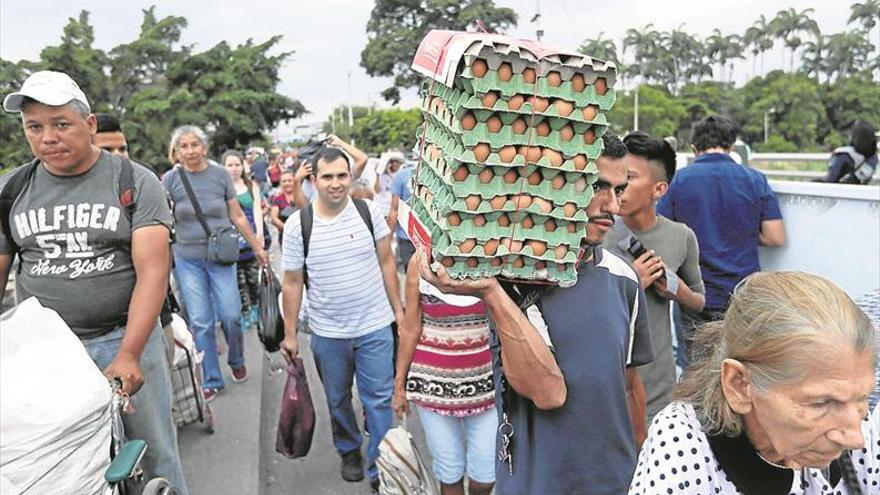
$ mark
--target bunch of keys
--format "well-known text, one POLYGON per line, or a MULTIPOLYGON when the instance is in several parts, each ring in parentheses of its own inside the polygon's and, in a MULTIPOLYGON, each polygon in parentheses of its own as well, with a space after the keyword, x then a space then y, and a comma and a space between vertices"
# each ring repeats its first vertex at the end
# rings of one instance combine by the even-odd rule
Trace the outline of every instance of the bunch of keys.
POLYGON ((514 434, 514 429, 512 425, 509 421, 508 415, 505 411, 502 416, 502 421, 498 428, 498 432, 501 439, 501 444, 498 456, 500 462, 506 462, 508 466, 509 475, 513 475, 512 454, 510 450, 510 446, 511 438, 514 434))

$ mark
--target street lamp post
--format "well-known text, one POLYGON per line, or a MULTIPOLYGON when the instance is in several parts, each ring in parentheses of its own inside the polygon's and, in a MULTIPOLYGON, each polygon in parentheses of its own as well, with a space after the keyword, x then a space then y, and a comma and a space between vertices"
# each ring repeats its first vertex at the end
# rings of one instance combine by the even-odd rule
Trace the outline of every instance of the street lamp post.
POLYGON ((771 107, 764 112, 764 143, 766 144, 769 138, 769 115, 776 112, 775 108, 771 107))

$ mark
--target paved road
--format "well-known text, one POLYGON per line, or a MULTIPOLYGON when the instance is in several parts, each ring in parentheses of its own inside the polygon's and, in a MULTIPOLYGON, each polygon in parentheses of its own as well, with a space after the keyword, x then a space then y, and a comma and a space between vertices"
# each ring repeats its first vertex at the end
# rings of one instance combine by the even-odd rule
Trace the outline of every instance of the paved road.
MULTIPOLYGON (((216 433, 209 435, 199 423, 179 429, 180 450, 190 490, 193 495, 290 495, 332 494, 337 495, 366 495, 371 493, 368 481, 347 484, 339 475, 340 459, 333 447, 326 401, 313 361, 307 334, 300 334, 300 346, 317 415, 317 424, 311 450, 306 458, 294 460, 288 459, 275 452, 275 437, 282 392, 286 379, 282 359, 279 355, 266 356, 254 331, 245 332, 245 355, 250 379, 242 384, 232 383, 230 369, 225 369, 227 387, 211 404, 214 412, 216 433)), ((423 454, 430 460, 417 416, 408 420, 408 426, 423 454)), ((361 404, 355 397, 355 404, 361 404)))

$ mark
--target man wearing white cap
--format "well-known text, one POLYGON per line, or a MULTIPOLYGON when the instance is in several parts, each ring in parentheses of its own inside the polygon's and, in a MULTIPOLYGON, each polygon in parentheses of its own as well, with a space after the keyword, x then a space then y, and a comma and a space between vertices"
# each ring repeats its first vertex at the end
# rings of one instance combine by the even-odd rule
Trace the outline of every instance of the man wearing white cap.
POLYGON ((144 465, 148 477, 165 477, 184 494, 188 494, 179 458, 175 426, 171 417, 171 388, 158 317, 168 283, 170 213, 160 182, 148 168, 102 150, 91 143, 97 127, 86 96, 67 74, 42 70, 29 76, 19 91, 5 96, 4 111, 21 113, 23 128, 35 160, 0 178, 0 282, 4 287, 16 253, 21 261, 16 275, 16 300, 21 301, 32 296, 59 314, 81 340, 89 354, 108 377, 120 378, 123 391, 131 395, 134 412, 123 417, 128 437, 145 439, 149 445, 144 465))

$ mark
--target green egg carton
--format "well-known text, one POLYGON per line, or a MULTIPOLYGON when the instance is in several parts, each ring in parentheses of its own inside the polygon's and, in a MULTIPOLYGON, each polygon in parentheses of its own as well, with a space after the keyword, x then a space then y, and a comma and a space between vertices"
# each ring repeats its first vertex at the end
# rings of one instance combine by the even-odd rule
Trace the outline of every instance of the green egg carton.
POLYGON ((449 186, 456 197, 466 197, 475 193, 485 197, 493 197, 501 195, 522 194, 539 197, 558 205, 574 202, 578 207, 586 207, 592 198, 593 191, 591 186, 597 179, 596 175, 577 172, 565 172, 558 169, 529 165, 516 169, 508 167, 496 167, 471 164, 458 165, 468 169, 468 175, 461 181, 455 179, 454 174, 458 170, 449 168, 444 174, 436 166, 426 163, 426 168, 428 167, 449 186), (487 183, 478 176, 487 170, 492 170, 494 175, 487 183), (552 181, 561 174, 565 181, 561 188, 554 188, 552 181), (528 183, 536 171, 541 176, 541 182, 535 185, 528 183), (515 182, 508 182, 507 176, 512 170, 516 176, 515 182))
POLYGON ((564 257, 560 259, 556 257, 555 252, 556 246, 548 246, 546 252, 540 255, 535 254, 531 246, 525 245, 516 253, 512 253, 507 246, 503 244, 498 244, 496 254, 489 255, 485 253, 483 244, 477 243, 470 252, 465 253, 461 251, 461 242, 452 240, 448 235, 441 235, 437 237, 432 237, 432 247, 435 251, 443 256, 464 257, 475 257, 483 259, 488 259, 506 256, 523 256, 525 260, 530 260, 534 262, 543 261, 546 263, 574 263, 577 259, 577 252, 578 244, 573 248, 567 245, 564 257))
MULTIPOLYGON (((579 221, 585 222, 587 218, 584 209, 589 200, 584 203, 583 207, 579 207, 573 217, 566 216, 564 212, 564 204, 553 204, 553 209, 549 212, 542 211, 540 207, 532 202, 528 207, 517 209, 513 200, 509 198, 501 208, 493 208, 490 204, 490 200, 497 196, 509 194, 501 193, 496 194, 489 190, 484 191, 478 190, 470 191, 468 195, 458 196, 450 185, 430 166, 420 166, 418 170, 417 184, 423 186, 431 193, 438 205, 438 211, 453 211, 477 214, 487 213, 493 211, 521 211, 564 220, 579 221), (466 204, 466 197, 475 195, 482 199, 476 209, 469 209, 466 204)), ((515 191, 509 195, 520 194, 515 191)))
MULTIPOLYGON (((493 147, 485 162, 478 162, 473 152, 473 147, 465 146, 457 136, 442 125, 438 125, 431 119, 427 119, 419 128, 417 132, 418 137, 422 135, 423 126, 427 126, 426 141, 440 147, 447 162, 470 163, 494 166, 513 167, 526 165, 526 158, 520 154, 515 155, 511 162, 503 162, 498 154, 501 147, 493 147)), ((549 157, 543 156, 534 164, 550 168, 557 168, 567 172, 596 173, 594 161, 600 156, 603 149, 603 141, 597 137, 596 143, 588 148, 586 153, 580 153, 573 155, 567 155, 562 150, 564 161, 559 167, 552 167, 549 157), (584 169, 578 170, 574 159, 577 154, 582 155, 587 162, 584 169)))
MULTIPOLYGON (((513 111, 508 105, 508 98, 500 97, 492 107, 487 107, 482 104, 481 98, 483 94, 475 95, 442 85, 434 85, 432 89, 428 79, 423 83, 422 90, 423 97, 422 104, 422 110, 426 112, 436 112, 430 106, 430 96, 438 96, 458 121, 465 112, 470 111, 474 113, 478 121, 484 121, 494 113, 503 112, 526 118, 532 116, 532 105, 527 101, 520 107, 513 111), (427 93, 431 91, 431 95, 427 93)), ((583 119, 583 111, 586 105, 580 106, 570 100, 566 100, 576 106, 568 116, 560 116, 557 108, 550 104, 544 112, 535 112, 535 116, 553 117, 567 122, 571 121, 595 125, 607 126, 608 122, 605 113, 599 110, 592 120, 583 119)), ((559 123, 554 129, 561 127, 565 123, 559 123)))
POLYGON ((495 133, 490 132, 485 121, 478 121, 474 128, 470 130, 462 130, 457 120, 450 124, 449 120, 433 113, 428 113, 426 117, 439 127, 443 127, 449 133, 454 136, 466 147, 473 147, 480 143, 488 143, 492 148, 499 149, 504 146, 513 145, 517 146, 526 145, 546 147, 560 152, 567 156, 572 156, 583 153, 589 157, 598 157, 601 153, 603 146, 601 136, 608 130, 606 126, 595 125, 578 122, 568 122, 557 117, 535 117, 534 127, 527 127, 524 133, 520 134, 514 133, 511 124, 516 117, 507 122, 501 117, 511 117, 512 114, 496 114, 502 119, 502 127, 500 131, 495 133), (535 128, 546 120, 551 130, 548 136, 538 136, 535 128), (561 128, 569 124, 572 128, 572 138, 565 142, 561 135, 561 128), (592 144, 587 144, 584 139, 584 133, 590 129, 594 131, 594 140, 592 144))
POLYGON ((533 95, 561 98, 575 102, 577 106, 585 106, 589 104, 595 104, 601 109, 606 111, 611 109, 616 99, 616 92, 609 82, 606 93, 602 95, 597 94, 593 82, 600 77, 605 77, 606 81, 615 79, 614 75, 598 73, 589 78, 584 75, 586 85, 582 92, 575 92, 570 80, 563 81, 559 87, 551 87, 548 83, 546 77, 538 76, 535 83, 525 82, 521 73, 514 73, 509 81, 502 81, 498 76, 497 69, 490 68, 482 78, 475 77, 471 72, 469 64, 455 77, 454 85, 465 92, 473 94, 483 94, 489 91, 497 91, 503 96, 512 96, 516 94, 533 95))
POLYGON ((584 224, 565 220, 553 219, 557 226, 554 231, 546 231, 545 224, 550 218, 543 215, 498 211, 481 214, 485 222, 480 225, 475 224, 475 219, 479 216, 463 212, 438 212, 432 205, 427 205, 420 199, 416 198, 411 206, 414 213, 427 225, 435 226, 448 235, 451 241, 459 243, 472 238, 482 243, 492 239, 511 238, 516 241, 541 240, 553 246, 564 244, 571 246, 578 246, 585 235, 584 224), (454 213, 460 217, 459 225, 451 225, 448 218, 454 213), (505 214, 511 223, 506 226, 498 225, 498 219, 505 214), (522 222, 527 215, 535 224, 530 228, 523 227, 522 222), (573 233, 568 230, 569 225, 575 225, 573 233))
MULTIPOLYGON (((467 263, 468 257, 452 257, 454 261, 453 265, 446 268, 448 274, 454 279, 466 279, 483 278, 493 276, 499 276, 507 279, 540 282, 546 281, 562 287, 568 287, 574 285, 577 280, 577 274, 573 263, 565 263, 561 264, 549 263, 542 269, 536 269, 537 260, 524 259, 524 267, 514 267, 512 261, 502 258, 501 266, 491 266, 491 260, 478 262, 475 268, 469 267, 467 263), (561 265, 565 269, 560 269, 561 265)), ((441 264, 435 261, 432 265, 432 269, 436 271, 441 264)), ((432 252, 433 258, 438 259, 438 253, 432 252)))

